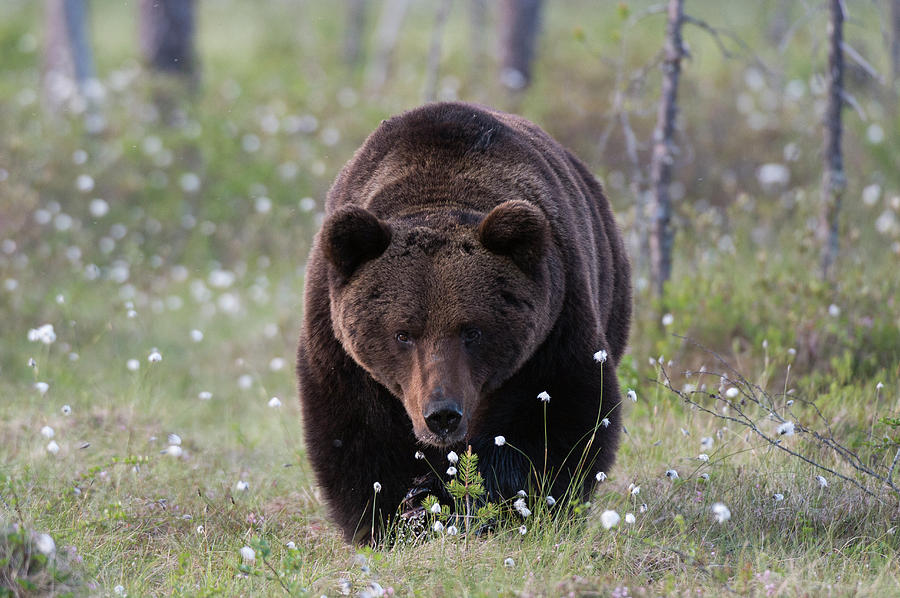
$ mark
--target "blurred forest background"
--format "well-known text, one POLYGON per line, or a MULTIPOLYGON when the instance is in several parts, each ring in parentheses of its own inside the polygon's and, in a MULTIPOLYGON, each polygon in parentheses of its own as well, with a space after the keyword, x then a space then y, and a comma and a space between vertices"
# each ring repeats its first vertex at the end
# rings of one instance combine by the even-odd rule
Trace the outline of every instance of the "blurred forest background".
POLYGON ((234 0, 2 0, 0 18, 0 533, 0 588, 129 593, 320 593, 394 591, 403 595, 607 595, 738 592, 750 595, 888 595, 900 582, 896 559, 897 485, 892 476, 900 454, 900 0, 625 1, 585 0, 324 0, 245 2, 234 0), (595 504, 639 513, 637 527, 612 539, 592 527, 506 535, 453 546, 447 560, 444 543, 355 554, 330 529, 303 455, 292 370, 306 253, 323 216, 325 193, 338 170, 380 120, 426 101, 456 99, 483 103, 529 117, 579 156, 606 185, 636 269, 634 334, 620 377, 640 398, 626 416, 629 437, 595 504), (744 422, 724 419, 742 406, 703 392, 705 371, 718 371, 709 388, 734 386, 752 405, 744 422), (31 528, 56 537, 54 557, 32 571, 20 556, 45 554, 31 528), (731 526, 709 527, 709 507, 718 500, 731 506, 731 526), (799 426, 788 456, 771 430, 787 421, 799 426), (676 466, 693 470, 674 483, 662 473, 676 466), (240 560, 244 544, 256 547, 256 561, 240 560), (695 463, 701 440, 713 460, 695 463), (561 554, 559 534, 574 548, 561 554))

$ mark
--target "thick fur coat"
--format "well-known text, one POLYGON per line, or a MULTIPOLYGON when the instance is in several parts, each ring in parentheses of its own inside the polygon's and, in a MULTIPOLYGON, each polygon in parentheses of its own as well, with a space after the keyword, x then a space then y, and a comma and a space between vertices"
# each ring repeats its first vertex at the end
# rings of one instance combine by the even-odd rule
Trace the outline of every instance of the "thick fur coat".
POLYGON ((544 406, 536 395, 547 391, 547 464, 556 497, 564 493, 598 419, 608 418, 608 426, 599 428, 588 455, 587 476, 575 493, 588 494, 596 472, 612 467, 620 431, 621 396, 615 369, 626 345, 631 315, 630 268, 610 206, 599 183, 579 160, 537 126, 520 117, 464 103, 434 103, 383 121, 342 170, 327 196, 326 218, 310 252, 305 283, 305 307, 297 364, 307 452, 332 515, 349 540, 366 540, 379 533, 379 523, 393 518, 410 490, 423 485, 440 496, 443 482, 415 452, 421 451, 439 473, 447 469, 446 452, 473 447, 491 499, 507 498, 535 484, 532 466, 544 470, 544 406), (494 442, 498 434, 526 455, 494 442), (598 350, 609 353, 605 364, 594 360, 598 350))

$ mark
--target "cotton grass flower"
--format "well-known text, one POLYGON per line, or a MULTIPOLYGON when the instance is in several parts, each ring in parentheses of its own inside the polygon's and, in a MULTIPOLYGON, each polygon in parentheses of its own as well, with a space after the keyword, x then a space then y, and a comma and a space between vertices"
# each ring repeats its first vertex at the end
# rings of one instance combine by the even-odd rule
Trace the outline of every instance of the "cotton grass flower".
POLYGON ((47 451, 52 454, 55 455, 59 452, 60 448, 56 441, 51 440, 47 445, 46 448, 47 451))
POLYGON ((32 342, 41 342, 44 344, 49 345, 56 341, 57 337, 54 328, 52 324, 45 324, 37 328, 28 330, 27 339, 32 342))
POLYGON ((450 451, 447 455, 447 459, 449 463, 454 464, 458 463, 459 459, 459 458, 458 454, 454 451, 450 451))
POLYGON ((721 524, 727 521, 731 518, 731 512, 729 508, 723 503, 718 502, 711 505, 711 510, 717 522, 721 524))
POLYGON ((437 533, 440 533, 444 531, 444 527, 443 523, 439 521, 435 521, 433 525, 432 526, 433 531, 437 533))
POLYGON ((447 526, 445 531, 448 536, 454 536, 458 534, 459 532, 458 528, 454 525, 450 525, 448 526, 447 526))
POLYGON ((778 426, 777 431, 779 435, 789 436, 794 434, 795 430, 795 425, 793 421, 787 421, 778 426))
POLYGON ((541 402, 545 403, 549 403, 551 398, 548 392, 547 391, 543 391, 537 395, 537 397, 541 402))
POLYGON ((183 451, 182 447, 178 445, 172 444, 162 451, 160 453, 165 454, 175 458, 181 457, 183 455, 183 451))
POLYGON ((714 443, 713 437, 708 436, 701 438, 701 448, 705 450, 711 449, 714 443))
POLYGON ((203 332, 198 329, 192 329, 190 332, 190 337, 192 341, 198 343, 202 341, 204 337, 203 332))
POLYGON ((632 389, 628 389, 627 394, 628 399, 635 403, 637 402, 637 397, 636 392, 632 389))
POLYGON ((509 557, 508 557, 504 560, 503 564, 505 567, 510 568, 515 566, 515 562, 513 558, 509 557))
POLYGON ((161 361, 162 360, 162 356, 161 355, 158 351, 154 350, 148 356, 148 361, 151 363, 157 363, 161 361))
POLYGON ((453 466, 449 466, 445 473, 449 476, 453 476, 457 474, 457 468, 453 466))
POLYGON ((670 469, 665 472, 666 477, 672 480, 676 480, 679 479, 679 475, 677 471, 673 469, 670 469))
POLYGON ((207 391, 200 391, 198 394, 198 399, 206 401, 210 400, 213 396, 211 392, 207 391))
POLYGON ((636 518, 634 514, 629 512, 628 514, 627 512, 624 519, 627 524, 631 525, 635 524, 636 520, 636 518))
POLYGON ((616 511, 612 510, 605 510, 600 516, 600 521, 603 527, 608 530, 615 526, 619 523, 620 519, 619 515, 616 511))
POLYGON ((424 453, 421 451, 416 451, 414 458, 417 460, 423 460, 425 457, 424 453))
POLYGON ((828 485, 828 481, 821 475, 816 475, 815 478, 817 482, 821 488, 826 488, 828 485))
POLYGON ((429 512, 433 514, 440 514, 442 509, 441 510, 441 505, 437 502, 436 502, 429 508, 429 512))
POLYGON ((640 494, 641 488, 639 485, 635 485, 633 482, 632 484, 630 484, 628 489, 629 493, 633 496, 636 496, 640 494))
POLYGON ((45 437, 49 439, 53 438, 55 434, 55 432, 53 428, 45 425, 41 428, 40 433, 45 437))
POLYGON ((725 396, 730 399, 734 399, 735 398, 739 395, 740 391, 735 387, 730 387, 725 391, 725 396))
POLYGON ((608 358, 608 353, 604 350, 599 350, 593 354, 593 358, 595 362, 602 364, 606 362, 608 358))
POLYGON ((527 526, 523 525, 522 524, 519 528, 519 532, 521 535, 525 535, 527 532, 527 526))
POLYGON ((126 364, 126 368, 130 371, 137 371, 140 367, 140 362, 136 359, 132 358, 127 360, 126 364))
POLYGON ((172 445, 181 445, 182 441, 181 437, 177 434, 173 433, 167 434, 167 442, 172 445))
POLYGON ((780 493, 775 493, 772 497, 775 502, 779 502, 784 500, 784 495, 780 493))
POLYGON ((55 542, 49 534, 41 533, 35 539, 35 548, 42 554, 48 557, 52 557, 56 551, 56 547, 55 542))
POLYGON ((120 585, 116 585, 113 589, 114 594, 117 596, 124 598, 127 596, 126 590, 125 590, 124 586, 120 585))
POLYGON ((377 481, 373 483, 373 489, 376 494, 381 492, 382 488, 382 484, 381 483, 377 481))
POLYGON ((699 477, 705 481, 707 481, 711 478, 710 477, 709 473, 701 473, 699 477))
POLYGON ((698 459, 703 462, 707 462, 709 461, 709 457, 707 454, 703 453, 702 453, 698 455, 698 459))
POLYGON ((606 473, 602 471, 598 471, 596 475, 595 474, 595 478, 597 482, 601 482, 605 481, 608 477, 606 473))
POLYGON ((61 408, 61 412, 62 414, 67 416, 71 414, 72 410, 71 406, 67 404, 64 404, 61 408))
POLYGON ((499 435, 494 438, 494 442, 496 446, 501 447, 499 446, 504 446, 506 443, 506 439, 503 435, 499 435))
POLYGON ((667 327, 670 326, 674 323, 674 318, 673 314, 669 313, 666 313, 666 314, 662 316, 661 321, 662 325, 667 327))
POLYGON ((34 384, 34 387, 42 397, 44 395, 49 391, 49 384, 45 382, 39 381, 34 384))
POLYGON ((249 483, 243 480, 239 480, 235 485, 235 489, 240 492, 246 492, 249 488, 249 483))
POLYGON ((247 564, 251 564, 255 563, 256 553, 254 549, 249 546, 245 546, 240 549, 240 555, 243 562, 247 564))
POLYGON ((546 498, 546 502, 549 508, 556 504, 556 500, 552 495, 548 495, 546 498))
POLYGON ((521 517, 526 518, 532 514, 531 510, 527 507, 525 498, 520 497, 512 504, 521 517))
POLYGON ((603 418, 600 422, 601 427, 606 428, 608 428, 610 424, 610 420, 607 418, 603 418))
POLYGON ((268 402, 268 406, 271 408, 278 408, 282 406, 282 403, 278 397, 272 397, 268 402))

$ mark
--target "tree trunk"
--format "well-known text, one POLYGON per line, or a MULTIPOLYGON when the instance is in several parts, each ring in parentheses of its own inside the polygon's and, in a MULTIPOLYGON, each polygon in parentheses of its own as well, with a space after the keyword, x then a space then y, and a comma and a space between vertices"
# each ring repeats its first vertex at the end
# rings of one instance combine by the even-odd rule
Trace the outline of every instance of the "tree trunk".
POLYGON ((367 7, 367 0, 347 0, 347 7, 345 33, 343 51, 343 57, 346 64, 352 67, 356 67, 361 63, 363 56, 363 38, 364 38, 367 7))
POLYGON ((900 0, 891 0, 891 21, 892 25, 891 44, 892 71, 893 77, 893 82, 895 86, 900 80, 900 0))
POLYGON ((88 13, 84 0, 47 0, 45 12, 44 96, 49 106, 54 108, 74 98, 76 93, 89 104, 94 99, 90 89, 91 82, 95 80, 94 62, 87 25, 88 13))
POLYGON ((517 91, 524 89, 530 85, 532 74, 532 66, 540 23, 542 0, 501 0, 499 4, 499 15, 501 54, 501 66, 500 81, 506 88, 517 91))
POLYGON ((664 59, 662 64, 663 76, 660 102, 658 107, 657 122, 653 135, 653 151, 651 169, 652 217, 650 229, 649 246, 651 262, 651 272, 657 295, 662 297, 665 283, 671 278, 674 232, 671 225, 672 211, 670 190, 675 152, 674 133, 678 110, 677 95, 681 65, 684 54, 681 32, 684 0, 669 0, 664 59))
POLYGON ((428 102, 435 101, 437 95, 437 91, 441 53, 441 44, 443 33, 449 14, 452 3, 452 0, 440 0, 437 8, 433 33, 431 42, 426 70, 426 81, 425 86, 424 101, 428 102))
POLYGON ((830 17, 828 27, 829 41, 827 83, 827 101, 824 124, 824 167, 822 183, 822 208, 819 227, 819 237, 823 244, 821 265, 823 278, 829 279, 839 251, 839 232, 838 217, 843 194, 846 184, 841 147, 842 122, 841 118, 844 90, 843 82, 844 68, 842 44, 844 15, 841 0, 829 0, 830 17))
POLYGON ((195 0, 139 0, 139 33, 141 49, 146 63, 152 70, 182 76, 194 80, 197 75, 197 61, 194 44, 195 30, 195 0))
POLYGON ((410 0, 386 0, 380 13, 375 35, 375 55, 368 72, 367 78, 369 88, 376 92, 381 90, 389 77, 395 47, 410 4, 410 0))
POLYGON ((470 7, 471 50, 470 54, 471 60, 471 84, 473 96, 483 104, 485 95, 485 65, 487 61, 486 39, 487 39, 486 31, 488 19, 487 0, 471 0, 470 7))

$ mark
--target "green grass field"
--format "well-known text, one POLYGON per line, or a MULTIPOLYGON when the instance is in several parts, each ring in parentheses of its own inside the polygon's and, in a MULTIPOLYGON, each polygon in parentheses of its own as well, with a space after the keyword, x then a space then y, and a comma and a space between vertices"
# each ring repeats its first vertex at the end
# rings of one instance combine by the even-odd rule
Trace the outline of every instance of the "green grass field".
MULTIPOLYGON (((513 525, 482 536, 433 534, 426 540, 373 549, 347 546, 330 523, 305 456, 292 362, 301 315, 304 260, 332 177, 381 118, 420 103, 434 8, 414 2, 388 86, 377 95, 366 88, 363 69, 349 70, 340 60, 343 9, 324 3, 209 1, 200 3, 199 49, 203 68, 200 91, 177 101, 181 125, 165 125, 151 98, 159 89, 138 64, 133 4, 93 2, 92 28, 99 73, 106 90, 103 133, 87 134, 79 114, 49 114, 40 107, 41 9, 35 2, 8 1, 0 9, 0 499, 0 595, 214 595, 617 596, 900 596, 898 494, 884 481, 846 465, 828 442, 845 447, 861 467, 885 478, 900 443, 900 111, 893 92, 851 64, 847 82, 860 110, 845 110, 848 186, 842 217, 842 253, 833 285, 818 280, 818 246, 811 227, 818 213, 825 20, 821 11, 805 16, 790 2, 793 29, 780 49, 770 23, 780 3, 688 2, 688 12, 739 34, 749 47, 726 59, 709 36, 695 28, 686 32, 693 59, 685 65, 682 93, 675 274, 663 302, 653 298, 638 268, 632 341, 619 370, 623 387, 636 389, 617 463, 588 505, 558 519, 535 507, 524 535, 513 525), (787 166, 789 182, 768 186, 757 176, 764 163, 787 166), (32 561, 16 592, 3 588, 24 550, 32 561), (41 532, 54 538, 56 558, 41 557, 41 532), (618 525, 606 530, 599 515, 609 509, 622 515, 618 525), (781 420, 797 422, 797 434, 778 436, 781 420), (719 522, 711 508, 726 504, 731 517, 719 522), (254 563, 241 558, 244 546, 254 547, 254 563)), ((508 97, 493 81, 494 65, 473 65, 467 4, 455 3, 444 41, 440 94, 520 111, 577 152, 604 181, 633 252, 636 214, 621 126, 608 126, 618 90, 640 140, 650 139, 659 87, 658 68, 630 83, 615 74, 635 72, 661 48, 663 22, 658 15, 628 24, 647 4, 582 1, 549 5, 532 89, 523 97, 508 97)), ((880 32, 882 3, 851 3, 848 42, 887 77, 890 65, 880 32)))

